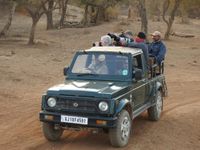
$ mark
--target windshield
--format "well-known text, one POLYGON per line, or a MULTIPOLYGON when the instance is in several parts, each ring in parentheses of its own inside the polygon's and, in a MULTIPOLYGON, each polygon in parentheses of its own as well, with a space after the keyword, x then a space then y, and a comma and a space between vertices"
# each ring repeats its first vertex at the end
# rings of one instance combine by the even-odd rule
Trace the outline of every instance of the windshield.
POLYGON ((94 53, 81 53, 77 56, 73 66, 71 72, 78 75, 79 76, 87 76, 91 75, 98 76, 104 75, 105 76, 127 76, 129 73, 129 68, 128 57, 129 56, 120 54, 112 53, 102 53, 98 52, 94 53))

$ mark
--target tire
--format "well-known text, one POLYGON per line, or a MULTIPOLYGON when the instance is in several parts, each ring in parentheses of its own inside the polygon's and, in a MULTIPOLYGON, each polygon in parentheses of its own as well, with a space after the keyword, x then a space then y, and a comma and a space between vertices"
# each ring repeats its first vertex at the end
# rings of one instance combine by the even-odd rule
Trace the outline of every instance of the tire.
POLYGON ((148 116, 151 121, 158 121, 160 119, 163 107, 163 98, 161 92, 162 91, 157 91, 156 96, 156 100, 155 104, 156 103, 155 105, 150 107, 148 110, 148 116))
POLYGON ((63 129, 56 129, 54 128, 54 124, 47 123, 43 123, 43 133, 46 139, 50 141, 58 141, 62 135, 63 133, 63 129))
POLYGON ((130 137, 132 121, 129 114, 126 110, 122 110, 118 117, 117 124, 115 128, 113 128, 109 129, 109 135, 110 141, 112 146, 117 147, 123 147, 127 145, 130 137))

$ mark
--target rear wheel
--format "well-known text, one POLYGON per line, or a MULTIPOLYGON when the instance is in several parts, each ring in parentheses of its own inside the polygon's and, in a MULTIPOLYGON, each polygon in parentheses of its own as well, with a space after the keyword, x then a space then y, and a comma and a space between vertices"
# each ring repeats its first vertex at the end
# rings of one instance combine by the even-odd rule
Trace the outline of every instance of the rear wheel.
POLYGON ((43 132, 46 139, 50 141, 55 141, 59 140, 63 133, 63 129, 60 128, 56 129, 54 124, 47 123, 43 123, 43 132))
POLYGON ((163 104, 163 98, 161 92, 162 91, 157 91, 156 98, 156 103, 155 101, 156 104, 148 109, 148 116, 150 120, 154 121, 158 121, 160 118, 162 112, 163 104))
POLYGON ((116 147, 122 147, 127 145, 130 137, 131 130, 131 126, 132 122, 129 114, 126 110, 122 110, 121 113, 120 113, 118 118, 116 127, 109 130, 109 136, 111 144, 116 147))

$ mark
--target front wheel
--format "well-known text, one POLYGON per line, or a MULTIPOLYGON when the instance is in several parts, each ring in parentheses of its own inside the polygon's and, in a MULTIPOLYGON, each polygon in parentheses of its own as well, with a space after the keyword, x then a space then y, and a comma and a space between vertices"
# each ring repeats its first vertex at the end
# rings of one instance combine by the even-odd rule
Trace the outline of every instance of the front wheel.
POLYGON ((109 136, 111 144, 116 147, 123 147, 127 145, 130 137, 131 129, 132 122, 129 114, 126 110, 122 110, 121 113, 120 113, 118 118, 116 127, 109 130, 109 136))
POLYGON ((151 106, 148 110, 148 116, 150 120, 154 121, 158 121, 160 118, 162 112, 163 106, 163 99, 161 91, 157 91, 156 97, 156 101, 154 106, 151 106))
POLYGON ((43 126, 43 132, 46 139, 50 141, 55 141, 59 140, 63 133, 63 129, 60 128, 56 129, 55 130, 55 125, 54 124, 46 123, 44 121, 43 126))

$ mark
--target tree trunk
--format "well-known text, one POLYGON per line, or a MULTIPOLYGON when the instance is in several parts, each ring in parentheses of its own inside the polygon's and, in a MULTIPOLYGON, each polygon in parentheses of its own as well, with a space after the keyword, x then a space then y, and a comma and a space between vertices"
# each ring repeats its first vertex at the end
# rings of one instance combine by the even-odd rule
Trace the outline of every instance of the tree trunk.
POLYGON ((0 33, 0 39, 2 36, 6 36, 6 35, 11 25, 12 21, 15 11, 17 4, 14 0, 12 3, 12 9, 11 7, 10 12, 8 20, 2 31, 0 33))
POLYGON ((156 14, 157 18, 156 21, 160 22, 161 20, 161 11, 159 7, 159 4, 157 2, 156 7, 156 14))
POLYGON ((141 31, 146 32, 144 33, 148 34, 148 24, 147 15, 145 3, 145 0, 139 0, 139 4, 138 8, 139 6, 139 11, 141 19, 141 31))
POLYGON ((31 45, 35 44, 34 40, 35 36, 35 31, 38 20, 33 18, 32 19, 32 24, 30 33, 29 40, 28 44, 31 45))
POLYGON ((32 19, 32 24, 30 33, 29 38, 28 44, 31 45, 36 44, 34 43, 35 35, 36 26, 39 20, 44 13, 44 11, 40 11, 40 9, 36 11, 34 11, 28 8, 26 8, 28 11, 32 19))
POLYGON ((98 20, 101 21, 108 21, 106 17, 105 10, 106 12, 106 8, 102 7, 99 9, 98 20))
POLYGON ((69 0, 62 0, 61 5, 61 14, 60 23, 60 27, 63 27, 64 26, 65 16, 66 18, 67 5, 69 0))
POLYGON ((126 18, 131 19, 132 19, 132 8, 130 6, 128 9, 128 17, 126 18))
POLYGON ((84 26, 88 25, 88 9, 89 5, 87 4, 86 3, 85 9, 84 18, 83 22, 84 26))
POLYGON ((165 40, 169 40, 169 38, 171 31, 172 24, 167 24, 167 29, 165 33, 164 38, 165 40))
POLYGON ((52 29, 53 29, 53 10, 54 0, 50 0, 48 3, 48 9, 46 13, 47 21, 47 30, 52 29))
POLYGON ((99 9, 101 8, 97 7, 96 10, 96 14, 94 19, 94 23, 97 24, 98 22, 99 9))
POLYGON ((171 12, 168 21, 165 17, 165 16, 170 4, 170 0, 165 0, 165 2, 163 4, 163 19, 164 21, 167 25, 167 29, 165 33, 164 39, 167 40, 168 40, 170 36, 171 30, 175 17, 177 11, 179 7, 181 2, 183 1, 181 0, 175 0, 175 3, 173 8, 171 12))

